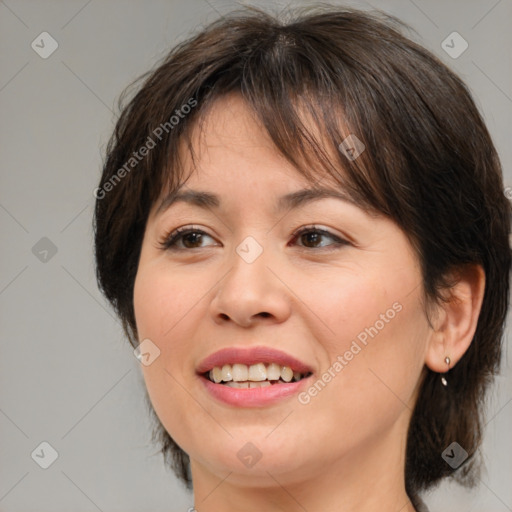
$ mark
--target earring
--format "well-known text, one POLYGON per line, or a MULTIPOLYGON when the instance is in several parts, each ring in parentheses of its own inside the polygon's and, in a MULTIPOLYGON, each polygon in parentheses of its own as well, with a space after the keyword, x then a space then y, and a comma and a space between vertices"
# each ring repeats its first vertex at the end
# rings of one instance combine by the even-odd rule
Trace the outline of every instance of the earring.
POLYGON ((445 363, 447 364, 448 368, 447 372, 441 376, 441 381, 443 385, 443 386, 447 387, 448 383, 445 377, 446 373, 448 373, 451 361, 449 357, 447 357, 449 356, 445 357, 445 363))

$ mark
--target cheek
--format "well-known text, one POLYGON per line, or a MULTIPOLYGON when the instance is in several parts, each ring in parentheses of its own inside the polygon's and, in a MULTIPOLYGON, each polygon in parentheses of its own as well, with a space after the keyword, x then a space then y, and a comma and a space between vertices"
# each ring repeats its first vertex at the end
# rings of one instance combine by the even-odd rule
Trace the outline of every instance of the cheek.
POLYGON ((327 355, 322 370, 336 376, 325 376, 329 382, 318 392, 311 400, 311 412, 317 408, 318 414, 327 409, 332 410, 331 419, 335 423, 328 428, 345 428, 356 437, 377 431, 395 421, 400 414, 413 406, 416 386, 424 364, 424 357, 428 335, 428 329, 420 298, 421 287, 416 286, 419 278, 416 272, 411 271, 397 276, 397 272, 354 274, 345 273, 338 281, 326 283, 320 291, 309 290, 309 300, 318 307, 319 316, 328 327, 328 332, 318 323, 324 333, 322 342, 327 355))
POLYGON ((178 323, 189 308, 187 304, 190 299, 188 291, 178 282, 156 267, 147 266, 139 268, 134 285, 134 312, 140 342, 148 339, 158 347, 160 354, 150 365, 141 367, 150 393, 158 381, 167 388, 171 379, 166 370, 174 373, 173 362, 178 360, 181 344, 168 342, 175 338, 182 325, 178 323))
POLYGON ((331 343, 330 352, 331 369, 337 375, 326 387, 316 405, 319 411, 330 407, 334 427, 350 433, 355 439, 369 437, 383 432, 403 414, 407 415, 414 405, 417 384, 423 367, 427 335, 426 322, 417 297, 408 297, 395 302, 372 300, 347 303, 354 317, 345 312, 340 318, 339 329, 346 327, 346 335, 341 334, 336 345, 331 343), (335 369, 332 364, 336 361, 340 363, 335 369))
MULTIPOLYGON (((342 272, 334 272, 323 284, 303 288, 302 294, 308 298, 307 302, 313 305, 317 326, 325 332, 322 342, 324 346, 330 354, 339 355, 350 349, 351 341, 358 340, 363 343, 385 331, 389 331, 389 326, 397 321, 399 316, 405 316, 396 310, 403 309, 402 301, 409 289, 406 284, 397 285, 397 280, 385 280, 381 275, 377 275, 367 272, 342 272)), ((308 281, 314 283, 315 277, 308 281)))
POLYGON ((165 340, 172 339, 178 323, 199 302, 202 295, 200 288, 180 277, 179 272, 169 272, 155 266, 140 269, 137 274, 134 287, 134 308, 136 323, 141 340, 147 338, 158 340, 160 345, 164 345, 165 340))
POLYGON ((187 343, 172 343, 174 339, 186 340, 186 321, 180 322, 192 308, 194 287, 180 281, 178 272, 170 276, 161 267, 148 265, 139 269, 134 286, 134 310, 140 342, 148 338, 159 348, 160 354, 149 366, 141 365, 145 385, 154 410, 161 422, 180 446, 186 445, 191 435, 185 421, 176 421, 176 417, 182 418, 186 411, 195 411, 198 406, 190 395, 184 391, 185 373, 187 369, 183 363, 187 356, 187 343))

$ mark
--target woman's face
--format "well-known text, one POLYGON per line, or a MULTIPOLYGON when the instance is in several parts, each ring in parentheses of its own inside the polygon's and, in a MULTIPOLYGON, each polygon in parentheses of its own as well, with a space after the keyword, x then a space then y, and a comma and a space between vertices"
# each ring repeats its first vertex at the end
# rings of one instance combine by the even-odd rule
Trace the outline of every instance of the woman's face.
MULTIPOLYGON (((420 268, 407 238, 397 225, 384 217, 371 216, 349 200, 337 197, 308 198, 304 193, 294 204, 281 198, 312 186, 274 148, 239 97, 233 96, 216 101, 210 113, 201 138, 196 137, 197 167, 179 192, 199 191, 218 196, 218 207, 209 202, 202 206, 182 199, 156 211, 165 193, 151 211, 146 228, 134 291, 134 306, 139 339, 158 346, 142 367, 147 389, 157 415, 173 439, 190 455, 193 475, 206 472, 258 485, 273 476, 281 484, 297 482, 336 468, 337 474, 351 478, 350 468, 366 468, 367 477, 384 464, 403 463, 406 432, 426 352, 429 331, 421 303, 422 290, 420 268), (195 232, 180 235, 173 246, 161 247, 166 235, 182 226, 195 232), (212 378, 234 378, 239 384, 212 383, 202 373, 215 367, 212 378), (291 370, 302 372, 303 379, 286 384, 291 370)), ((344 192, 326 181, 324 187, 338 193, 344 192)))

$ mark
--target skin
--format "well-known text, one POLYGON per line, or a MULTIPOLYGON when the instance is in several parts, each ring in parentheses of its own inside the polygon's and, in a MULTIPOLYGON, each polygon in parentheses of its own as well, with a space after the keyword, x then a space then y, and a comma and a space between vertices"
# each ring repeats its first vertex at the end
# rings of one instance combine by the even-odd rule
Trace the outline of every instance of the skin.
MULTIPOLYGON (((323 198, 290 211, 274 212, 279 196, 311 186, 279 153, 239 96, 232 95, 216 101, 207 115, 202 137, 193 137, 198 160, 183 188, 212 192, 222 197, 220 210, 204 209, 181 202, 158 214, 156 202, 148 219, 134 290, 134 305, 139 340, 150 339, 160 350, 160 356, 142 369, 150 400, 165 429, 190 456, 196 509, 200 512, 226 510, 265 511, 414 511, 405 491, 403 476, 406 434, 421 375, 426 364, 439 373, 448 370, 444 358, 449 355, 453 367, 471 343, 483 294, 484 276, 480 268, 468 268, 452 292, 458 299, 434 310, 432 328, 428 323, 422 304, 422 283, 418 259, 404 233, 394 222, 382 216, 371 216, 353 203, 334 198, 323 198), (225 347, 271 346, 284 351, 314 367, 314 381, 348 350, 357 336, 398 303, 402 308, 307 405, 299 403, 296 395, 264 408, 238 408, 214 400, 205 390, 195 372, 196 365, 207 356, 225 347), (164 250, 158 245, 168 233, 183 225, 206 232, 201 239, 178 240, 180 250, 164 250), (263 247, 263 253, 250 265, 234 250, 249 235, 263 247), (303 236, 294 240, 293 231, 313 224, 348 242, 336 247, 332 238, 303 236), (238 451, 249 441, 263 454, 258 463, 248 469, 237 457, 238 451)), ((187 152, 182 153, 185 165, 191 165, 187 152)))

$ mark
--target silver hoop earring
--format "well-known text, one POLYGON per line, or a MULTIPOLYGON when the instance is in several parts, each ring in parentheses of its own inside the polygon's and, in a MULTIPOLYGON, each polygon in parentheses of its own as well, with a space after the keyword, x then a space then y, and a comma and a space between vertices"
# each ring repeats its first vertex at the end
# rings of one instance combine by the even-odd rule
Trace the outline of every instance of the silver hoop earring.
POLYGON ((449 357, 445 357, 445 363, 447 364, 448 368, 448 369, 441 377, 441 381, 442 385, 446 387, 448 384, 447 380, 445 376, 448 372, 450 368, 450 363, 451 361, 449 357))

